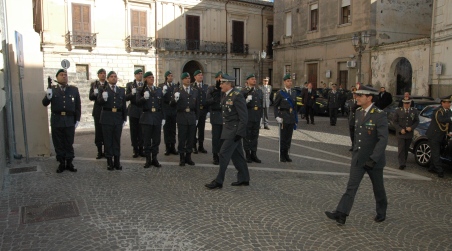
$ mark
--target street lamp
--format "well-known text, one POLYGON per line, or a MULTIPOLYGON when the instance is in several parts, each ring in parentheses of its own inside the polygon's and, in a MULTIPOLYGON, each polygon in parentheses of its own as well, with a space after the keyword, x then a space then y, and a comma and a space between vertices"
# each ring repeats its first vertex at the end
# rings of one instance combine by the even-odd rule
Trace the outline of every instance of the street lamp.
POLYGON ((361 83, 361 71, 362 53, 365 49, 367 45, 369 42, 370 35, 366 32, 360 32, 357 34, 355 33, 352 38, 352 43, 356 52, 358 52, 358 82, 361 83))
POLYGON ((258 63, 258 76, 257 80, 259 84, 260 78, 261 65, 260 62, 261 64, 261 59, 265 59, 266 57, 266 52, 264 51, 260 51, 257 53, 253 53, 253 57, 254 61, 258 63))

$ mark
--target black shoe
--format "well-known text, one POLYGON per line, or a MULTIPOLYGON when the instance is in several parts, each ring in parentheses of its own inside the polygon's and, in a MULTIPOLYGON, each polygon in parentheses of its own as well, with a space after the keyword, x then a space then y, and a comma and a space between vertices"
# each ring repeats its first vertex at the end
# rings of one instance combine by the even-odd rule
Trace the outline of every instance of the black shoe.
POLYGON ((309 124, 309 121, 307 121, 307 124, 309 124))
POLYGON ((286 152, 284 158, 285 156, 286 161, 288 162, 292 162, 292 158, 291 160, 288 154, 288 152, 286 152))
POLYGON ((223 186, 222 184, 218 183, 214 180, 211 183, 205 184, 205 188, 206 187, 210 189, 214 189, 219 188, 221 189, 223 186))
POLYGON ((287 162, 287 159, 286 161, 285 156, 282 152, 280 155, 280 162, 287 162))
POLYGON ((349 151, 353 151, 353 147, 349 149, 349 151))
POLYGON ((444 178, 444 172, 439 172, 438 175, 439 178, 444 178))
POLYGON ((374 219, 375 222, 381 222, 385 221, 385 216, 377 214, 374 219))
POLYGON ((66 159, 66 169, 70 171, 71 172, 77 172, 77 170, 72 163, 72 159, 68 159, 67 161, 66 159))
POLYGON ((146 161, 144 166, 142 167, 145 168, 150 168, 151 166, 151 158, 148 154, 148 156, 146 156, 146 161))
POLYGON ((214 165, 218 165, 219 163, 219 155, 217 154, 213 154, 213 163, 214 165))
POLYGON ((315 125, 315 123, 313 122, 310 124, 315 125))
POLYGON ((138 158, 139 157, 139 153, 134 151, 132 158, 133 157, 134 158, 138 158))
POLYGON ((102 145, 98 145, 97 147, 98 151, 98 155, 97 153, 96 159, 101 159, 104 155, 102 151, 102 145))
POLYGON ((267 126, 264 126, 264 129, 269 130, 271 129, 267 126))
POLYGON ((198 149, 196 144, 195 144, 192 151, 194 154, 198 154, 198 149))
POLYGON ((400 170, 404 170, 406 166, 407 165, 400 165, 399 168, 400 170))
POLYGON ((196 164, 192 161, 191 157, 191 153, 187 153, 185 157, 185 163, 187 163, 189 165, 194 165, 196 164))
POLYGON ((178 155, 179 154, 175 147, 175 144, 171 144, 170 153, 174 155, 178 155))
POLYGON ((261 163, 262 162, 257 156, 255 151, 251 151, 251 160, 257 163, 261 163))
POLYGON ((199 143, 199 146, 198 151, 202 153, 207 153, 207 150, 204 149, 203 144, 204 143, 199 143))
POLYGON ((151 164, 155 166, 156 167, 161 167, 161 165, 158 161, 157 158, 157 154, 153 154, 152 157, 152 159, 151 164))
POLYGON ((346 221, 346 214, 339 212, 335 211, 329 212, 330 211, 325 211, 326 216, 330 219, 335 220, 338 224, 339 225, 344 225, 346 221))
POLYGON ((122 170, 122 166, 120 164, 120 157, 118 156, 114 156, 114 168, 117 170, 122 170))
POLYGON ((56 173, 62 173, 65 169, 65 161, 63 160, 61 160, 59 165, 56 171, 56 173))
POLYGON ((107 157, 107 170, 112 171, 114 170, 114 167, 113 162, 111 157, 107 157))
POLYGON ((185 154, 184 153, 180 153, 180 159, 179 166, 185 166, 185 154))
POLYGON ((245 150, 246 160, 247 163, 252 163, 253 162, 251 158, 251 152, 249 150, 245 150))
POLYGON ((249 186, 249 181, 242 181, 240 182, 239 181, 231 183, 231 186, 249 186))
POLYGON ((171 153, 171 149, 170 145, 166 145, 166 149, 164 154, 165 156, 169 156, 171 153))

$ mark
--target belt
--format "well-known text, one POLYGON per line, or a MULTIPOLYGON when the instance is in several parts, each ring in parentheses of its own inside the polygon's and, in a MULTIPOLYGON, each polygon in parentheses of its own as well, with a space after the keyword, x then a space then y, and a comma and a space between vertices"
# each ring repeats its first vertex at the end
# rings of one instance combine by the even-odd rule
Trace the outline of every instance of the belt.
POLYGON ((260 110, 261 108, 254 106, 256 107, 247 108, 250 110, 260 110))
POLYGON ((73 116, 74 114, 74 112, 70 111, 62 111, 60 112, 51 112, 55 115, 68 116, 73 116))
POLYGON ((143 109, 143 112, 156 112, 161 110, 157 108, 152 108, 150 109, 143 109))
POLYGON ((286 111, 291 112, 294 110, 291 108, 287 109, 285 108, 281 108, 278 110, 282 111, 286 111))
POLYGON ((109 108, 103 107, 104 112, 105 111, 120 112, 123 110, 119 108, 109 108))
POLYGON ((220 109, 210 109, 213 111, 222 111, 221 107, 220 109))
POLYGON ((178 109, 177 112, 194 112, 194 110, 192 109, 187 108, 183 109, 178 109))

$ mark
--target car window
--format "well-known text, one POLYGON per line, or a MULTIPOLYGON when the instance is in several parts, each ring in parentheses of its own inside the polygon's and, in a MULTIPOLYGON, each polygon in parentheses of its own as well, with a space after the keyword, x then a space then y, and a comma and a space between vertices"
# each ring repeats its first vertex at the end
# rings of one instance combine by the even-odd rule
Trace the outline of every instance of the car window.
POLYGON ((426 107, 421 113, 420 116, 424 117, 429 118, 431 119, 433 112, 437 107, 438 106, 430 106, 426 107))

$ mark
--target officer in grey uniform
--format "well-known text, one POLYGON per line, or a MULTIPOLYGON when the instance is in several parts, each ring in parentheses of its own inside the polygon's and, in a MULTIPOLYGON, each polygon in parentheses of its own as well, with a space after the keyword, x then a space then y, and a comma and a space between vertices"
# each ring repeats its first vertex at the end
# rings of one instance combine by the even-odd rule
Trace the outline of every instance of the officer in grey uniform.
POLYGON ((253 161, 257 163, 261 163, 261 160, 256 156, 259 135, 260 123, 262 118, 263 100, 264 98, 262 90, 256 86, 256 79, 254 74, 249 74, 246 78, 247 87, 242 89, 241 92, 244 96, 247 104, 248 114, 247 128, 246 132, 246 136, 243 140, 243 144, 245 152, 247 162, 252 163, 253 161))
POLYGON ((221 89, 220 85, 221 83, 220 78, 221 80, 223 74, 220 70, 215 76, 216 84, 209 86, 207 92, 206 97, 207 103, 209 106, 210 117, 210 121, 212 128, 211 132, 212 134, 212 141, 213 165, 219 165, 219 154, 221 147, 222 142, 221 140, 221 136, 223 125, 222 113, 221 100, 221 89))
POLYGON ((196 125, 198 137, 195 136, 194 146, 193 153, 197 154, 199 150, 199 152, 203 153, 207 153, 203 146, 205 129, 205 122, 207 117, 207 113, 209 112, 208 104, 206 102, 206 97, 208 85, 203 83, 203 74, 201 70, 198 70, 194 72, 195 81, 192 85, 193 89, 197 89, 198 91, 199 117, 197 127, 196 125), (199 142, 199 148, 196 147, 197 142, 199 142))
POLYGON ((286 74, 283 78, 284 82, 284 87, 279 90, 276 94, 274 102, 274 113, 277 121, 279 125, 281 131, 280 136, 280 162, 292 162, 292 159, 290 159, 288 152, 290 148, 293 131, 296 130, 298 122, 297 110, 296 97, 296 91, 290 87, 292 87, 292 80, 290 74, 286 74))
POLYGON ((75 155, 73 145, 74 141, 75 131, 79 123, 81 116, 81 104, 80 95, 77 87, 68 85, 67 71, 65 69, 61 69, 56 72, 57 85, 54 85, 47 89, 46 96, 43 98, 42 103, 45 107, 51 104, 51 116, 50 121, 51 127, 52 141, 55 149, 57 161, 60 163, 56 172, 61 174, 65 169, 73 172, 77 172, 77 170, 72 163, 75 155))
POLYGON ((190 86, 190 77, 189 73, 185 72, 181 74, 182 85, 174 90, 174 93, 171 100, 170 105, 177 108, 177 118, 176 120, 178 128, 178 149, 180 156, 179 166, 185 166, 185 162, 189 165, 195 165, 191 158, 191 154, 193 149, 196 130, 196 126, 198 122, 199 113, 198 94, 198 90, 190 86))
POLYGON ((178 155, 178 151, 177 151, 175 146, 176 142, 176 121, 177 111, 176 107, 170 106, 171 97, 174 93, 174 89, 176 88, 176 83, 173 82, 173 75, 171 71, 166 71, 164 75, 166 81, 158 86, 162 89, 163 97, 163 101, 162 105, 165 122, 164 127, 163 125, 164 140, 166 147, 165 155, 168 156, 171 154, 178 155))
POLYGON ((222 188, 225 176, 225 173, 231 159, 238 172, 237 177, 237 181, 230 184, 233 186, 249 186, 249 182, 250 178, 247 164, 243 152, 241 139, 246 136, 247 115, 247 111, 245 99, 239 91, 235 89, 233 84, 234 78, 226 74, 223 74, 221 79, 222 99, 221 103, 222 107, 223 120, 224 126, 222 132, 221 138, 223 141, 219 155, 220 161, 220 167, 219 172, 215 180, 205 185, 208 189, 222 188))
POLYGON ((269 85, 269 77, 266 77, 263 81, 262 91, 263 93, 263 113, 262 122, 264 126, 264 129, 269 130, 271 129, 268 126, 268 110, 270 107, 270 99, 272 92, 272 87, 273 86, 269 85))
POLYGON ((356 88, 352 88, 351 92, 352 94, 352 98, 347 101, 349 109, 349 114, 348 118, 349 130, 350 137, 352 144, 351 149, 350 147, 349 151, 353 151, 354 145, 355 124, 355 115, 356 109, 360 106, 358 105, 357 104, 357 99, 356 101, 357 96, 355 92, 356 92, 356 88))
POLYGON ((97 73, 99 79, 91 83, 91 87, 89 93, 89 99, 94 102, 92 113, 94 119, 95 131, 95 143, 98 151, 96 159, 100 159, 104 156, 103 149, 103 141, 102 126, 100 123, 100 118, 102 107, 97 100, 100 87, 101 89, 106 83, 106 72, 104 68, 100 68, 97 73))
POLYGON ((373 96, 378 94, 377 90, 367 86, 360 86, 360 89, 356 92, 357 96, 357 104, 361 106, 356 110, 355 119, 355 144, 352 158, 349 178, 346 191, 343 195, 335 211, 325 211, 327 217, 334 220, 340 225, 345 224, 346 218, 349 214, 353 205, 356 193, 359 187, 361 180, 366 172, 369 176, 372 183, 374 195, 376 202, 376 215, 374 219, 375 222, 381 222, 385 220, 387 207, 387 199, 383 179, 383 169, 386 163, 385 152, 388 140, 388 125, 386 113, 379 109, 373 102, 373 96))
POLYGON ((407 161, 409 147, 412 141, 413 135, 413 130, 418 126, 419 122, 419 113, 417 109, 411 107, 412 100, 408 99, 408 100, 403 99, 403 107, 396 108, 393 120, 396 131, 396 135, 398 139, 398 155, 399 169, 403 170, 406 166, 406 159, 407 161))
POLYGON ((128 109, 127 113, 129 117, 130 136, 133 149, 133 158, 136 158, 140 156, 144 158, 143 146, 143 142, 142 131, 139 120, 141 116, 142 110, 143 109, 136 104, 136 96, 137 88, 143 87, 142 76, 143 78, 143 73, 142 69, 138 69, 134 71, 135 80, 126 84, 126 101, 129 101, 128 109))
POLYGON ((337 88, 336 84, 333 83, 332 85, 332 89, 333 90, 329 91, 328 98, 328 107, 329 111, 330 123, 331 126, 335 126, 337 122, 338 109, 341 107, 341 94, 338 90, 337 92, 337 88))
POLYGON ((152 72, 148 71, 143 76, 145 85, 137 90, 137 104, 144 109, 140 118, 140 122, 144 139, 144 151, 146 158, 144 168, 149 168, 152 164, 156 167, 161 167, 161 164, 158 162, 157 155, 159 151, 159 147, 161 140, 161 128, 165 123, 162 108, 162 100, 163 96, 162 89, 154 86, 154 77, 152 72))
POLYGON ((430 164, 429 171, 433 173, 436 172, 440 178, 444 178, 444 173, 441 162, 440 158, 441 152, 441 145, 446 141, 446 136, 450 131, 450 124, 452 121, 452 113, 450 110, 451 101, 449 97, 441 99, 441 106, 436 109, 433 114, 431 122, 426 132, 426 136, 428 137, 428 143, 430 147, 431 151, 431 160, 430 164))
POLYGON ((98 101, 103 106, 102 110, 100 122, 102 126, 103 135, 105 147, 105 155, 107 159, 107 169, 111 171, 115 169, 122 170, 122 167, 120 163, 120 151, 122 130, 127 120, 126 103, 126 96, 125 89, 116 85, 117 81, 117 75, 114 71, 110 71, 107 75, 108 84, 105 84, 98 96, 98 101), (114 163, 112 159, 112 158, 114 158, 114 163))

